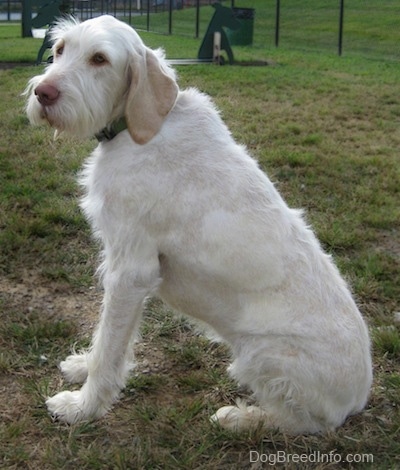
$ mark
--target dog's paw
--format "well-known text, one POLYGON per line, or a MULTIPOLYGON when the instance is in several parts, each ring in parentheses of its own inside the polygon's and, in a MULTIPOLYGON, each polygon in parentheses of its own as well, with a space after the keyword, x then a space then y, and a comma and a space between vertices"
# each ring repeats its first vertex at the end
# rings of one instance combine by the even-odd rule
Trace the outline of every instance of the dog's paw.
POLYGON ((210 421, 219 425, 223 428, 233 430, 238 430, 240 421, 241 413, 239 409, 235 406, 225 406, 219 409, 218 409, 216 413, 210 417, 210 421))
POLYGON ((262 423, 266 421, 266 412, 255 406, 247 406, 239 403, 237 406, 225 406, 217 410, 215 414, 210 417, 210 421, 219 425, 223 428, 233 431, 238 431, 247 430, 251 428, 259 426, 262 423))
POLYGON ((81 398, 81 391, 63 391, 46 400, 46 404, 49 412, 53 418, 67 423, 72 424, 85 419, 86 418, 83 405, 81 398))
POLYGON ((70 383, 82 383, 86 380, 88 373, 87 358, 87 354, 77 354, 69 356, 64 360, 60 364, 60 369, 66 381, 70 383))
POLYGON ((71 424, 76 423, 80 421, 91 420, 99 418, 107 412, 107 408, 100 403, 96 404, 95 407, 93 402, 89 407, 81 390, 77 391, 64 391, 59 393, 54 396, 47 399, 46 404, 49 412, 54 419, 71 424))

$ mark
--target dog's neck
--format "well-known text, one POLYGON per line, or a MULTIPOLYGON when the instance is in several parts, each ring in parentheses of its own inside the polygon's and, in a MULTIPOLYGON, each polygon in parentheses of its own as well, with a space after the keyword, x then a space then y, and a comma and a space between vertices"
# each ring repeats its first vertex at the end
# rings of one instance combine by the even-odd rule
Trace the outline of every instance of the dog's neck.
POLYGON ((114 121, 104 128, 99 132, 95 134, 96 139, 100 142, 110 141, 114 139, 119 133, 127 129, 127 123, 125 117, 122 117, 114 121))

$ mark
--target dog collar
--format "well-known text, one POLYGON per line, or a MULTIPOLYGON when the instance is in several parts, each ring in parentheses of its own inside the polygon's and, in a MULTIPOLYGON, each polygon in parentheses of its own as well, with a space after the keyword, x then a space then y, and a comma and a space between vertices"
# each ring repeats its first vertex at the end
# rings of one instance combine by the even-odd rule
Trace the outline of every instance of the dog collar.
POLYGON ((112 122, 110 125, 104 128, 98 133, 94 134, 96 138, 99 142, 110 141, 116 137, 119 133, 127 129, 127 123, 125 117, 124 117, 112 122))

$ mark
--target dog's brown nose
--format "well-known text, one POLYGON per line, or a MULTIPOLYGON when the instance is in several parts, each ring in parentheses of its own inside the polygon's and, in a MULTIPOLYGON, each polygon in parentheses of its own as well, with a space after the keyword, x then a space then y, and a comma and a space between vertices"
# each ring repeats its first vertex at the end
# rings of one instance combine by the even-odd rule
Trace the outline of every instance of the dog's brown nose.
POLYGON ((44 106, 50 106, 54 104, 55 104, 58 99, 60 93, 58 89, 55 87, 51 85, 47 84, 42 84, 35 88, 34 92, 37 97, 39 102, 44 106))

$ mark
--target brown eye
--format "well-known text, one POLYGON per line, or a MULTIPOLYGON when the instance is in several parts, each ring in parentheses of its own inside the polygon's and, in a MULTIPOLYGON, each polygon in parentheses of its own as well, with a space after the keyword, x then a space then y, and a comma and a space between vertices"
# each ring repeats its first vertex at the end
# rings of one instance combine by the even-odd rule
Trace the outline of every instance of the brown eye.
POLYGON ((102 65, 106 63, 107 61, 106 57, 102 54, 101 53, 97 53, 92 56, 91 61, 93 65, 102 65))
POLYGON ((57 56, 61 56, 62 55, 64 50, 64 46, 61 46, 56 49, 56 54, 57 56))

